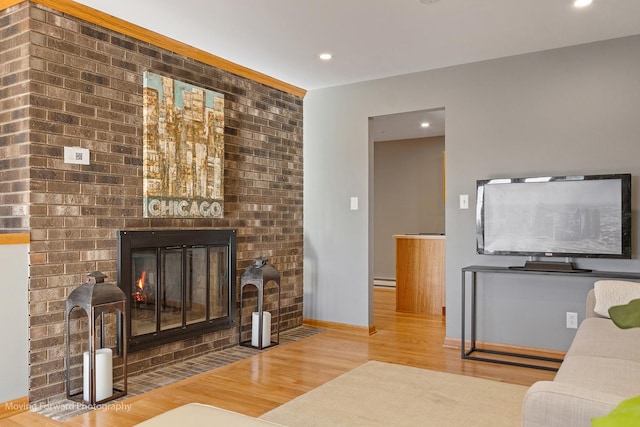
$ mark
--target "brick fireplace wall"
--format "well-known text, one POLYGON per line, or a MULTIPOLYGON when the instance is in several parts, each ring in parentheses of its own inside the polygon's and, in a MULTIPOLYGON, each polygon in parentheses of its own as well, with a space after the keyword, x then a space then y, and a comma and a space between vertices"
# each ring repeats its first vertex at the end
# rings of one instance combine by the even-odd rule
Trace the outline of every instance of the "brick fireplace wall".
MULTIPOLYGON (((116 280, 116 230, 128 229, 236 228, 238 232, 237 279, 254 258, 264 255, 281 274, 282 308, 281 331, 302 325, 303 236, 302 221, 303 184, 302 179, 302 98, 264 85, 28 1, 0 12, 0 33, 2 78, 0 154, 1 161, 0 206, 1 232, 27 231, 31 234, 29 299, 30 341, 29 399, 33 402, 54 401, 65 394, 65 301, 70 292, 86 280, 86 274, 97 269, 106 273, 110 281, 116 280), (225 94, 225 217, 221 219, 146 219, 142 212, 142 72, 149 71, 225 94), (64 164, 62 151, 65 146, 89 148, 91 164, 87 166, 64 164)), ((238 343, 236 328, 129 354, 129 369, 131 374, 238 343)))
POLYGON ((0 219, 0 230, 6 233, 25 232, 30 228, 26 208, 29 202, 29 170, 28 166, 29 136, 29 55, 28 7, 20 7, 0 15, 0 219))

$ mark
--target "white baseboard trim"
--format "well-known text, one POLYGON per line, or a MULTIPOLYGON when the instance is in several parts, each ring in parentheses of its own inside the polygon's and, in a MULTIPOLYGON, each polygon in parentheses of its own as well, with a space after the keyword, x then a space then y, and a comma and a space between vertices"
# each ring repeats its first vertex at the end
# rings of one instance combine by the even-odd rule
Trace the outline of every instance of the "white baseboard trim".
POLYGON ((394 287, 396 286, 396 283, 395 278, 374 278, 374 284, 375 286, 394 287))

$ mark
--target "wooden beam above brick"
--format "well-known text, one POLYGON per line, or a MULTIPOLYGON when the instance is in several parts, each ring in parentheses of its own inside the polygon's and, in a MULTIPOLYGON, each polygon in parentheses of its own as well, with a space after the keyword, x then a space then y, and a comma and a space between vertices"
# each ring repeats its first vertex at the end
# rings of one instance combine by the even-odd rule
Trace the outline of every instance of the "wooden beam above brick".
POLYGON ((30 233, 12 233, 4 234, 0 233, 0 245, 23 244, 28 244, 30 241, 30 233))

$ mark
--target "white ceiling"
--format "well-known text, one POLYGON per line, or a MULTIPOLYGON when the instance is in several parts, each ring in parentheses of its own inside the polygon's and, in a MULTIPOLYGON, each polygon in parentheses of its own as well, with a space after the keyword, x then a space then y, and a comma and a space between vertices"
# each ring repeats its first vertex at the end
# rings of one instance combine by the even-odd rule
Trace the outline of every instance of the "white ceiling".
POLYGON ((81 3, 167 36, 254 70, 307 90, 339 85, 489 59, 631 35, 640 33, 640 0, 597 0, 587 9, 574 9, 571 0, 440 0, 432 4, 424 4, 416 0, 75 0, 81 3), (333 53, 335 58, 329 62, 320 62, 318 54, 325 51, 333 53))
POLYGON ((298 87, 311 90, 478 61, 632 35, 640 34, 640 0, 595 0, 591 6, 583 9, 574 8, 571 0, 182 0, 75 0, 81 3, 298 87), (322 62, 317 58, 320 52, 330 52, 335 56, 330 62, 322 62))
POLYGON ((437 110, 428 110, 393 114, 375 117, 373 121, 373 140, 377 142, 432 137, 441 136, 445 135, 445 109, 439 109, 437 110), (423 122, 429 123, 429 127, 426 128, 420 127, 423 122))

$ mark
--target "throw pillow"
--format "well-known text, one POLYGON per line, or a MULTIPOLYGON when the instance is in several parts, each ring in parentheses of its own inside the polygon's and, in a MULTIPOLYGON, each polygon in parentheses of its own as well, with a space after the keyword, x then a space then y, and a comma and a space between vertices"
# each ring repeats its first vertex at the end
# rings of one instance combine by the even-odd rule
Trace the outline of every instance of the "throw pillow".
POLYGON ((640 299, 635 299, 624 305, 614 306, 609 309, 609 314, 612 321, 621 329, 626 329, 636 327, 640 327, 640 299))
POLYGON ((607 415, 602 417, 592 419, 591 427, 636 427, 640 425, 640 396, 639 396, 623 401, 607 415))
POLYGON ((640 298, 640 283, 628 281, 606 280, 596 281, 594 286, 595 300, 595 306, 594 311, 601 316, 605 317, 609 317, 609 307, 628 304, 631 300, 640 298))

